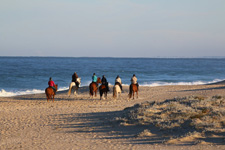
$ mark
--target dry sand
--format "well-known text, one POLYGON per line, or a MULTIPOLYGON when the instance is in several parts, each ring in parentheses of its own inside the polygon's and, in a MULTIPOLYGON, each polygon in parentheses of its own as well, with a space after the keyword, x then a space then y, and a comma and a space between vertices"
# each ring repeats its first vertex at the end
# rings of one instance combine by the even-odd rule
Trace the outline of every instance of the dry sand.
POLYGON ((154 132, 154 129, 149 126, 133 125, 122 125, 114 123, 110 121, 117 117, 120 117, 124 109, 147 101, 152 102, 154 101, 159 102, 176 97, 195 96, 209 96, 219 95, 225 98, 225 87, 224 82, 220 84, 208 85, 182 86, 170 86, 148 87, 140 87, 139 95, 139 99, 128 99, 128 87, 124 87, 124 90, 120 99, 116 100, 112 99, 112 87, 110 87, 111 91, 108 95, 108 99, 104 100, 99 100, 99 92, 96 98, 92 99, 89 96, 87 87, 82 87, 80 88, 77 96, 67 96, 67 91, 58 92, 55 98, 55 102, 47 102, 45 94, 37 94, 4 98, 0 98, 0 149, 43 149, 66 150, 105 149, 115 150, 120 149, 157 149, 166 150, 185 149, 198 150, 217 149, 225 149, 225 133, 221 132, 220 136, 212 136, 209 138, 202 140, 198 134, 192 134, 179 140, 196 140, 195 144, 181 144, 175 140, 170 140, 170 142, 165 142, 166 136, 162 134, 154 132))

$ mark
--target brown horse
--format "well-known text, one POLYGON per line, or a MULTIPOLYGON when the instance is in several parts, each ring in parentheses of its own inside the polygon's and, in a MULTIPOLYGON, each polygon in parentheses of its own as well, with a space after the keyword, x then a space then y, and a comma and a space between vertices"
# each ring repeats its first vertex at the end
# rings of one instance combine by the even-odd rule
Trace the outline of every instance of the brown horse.
POLYGON ((131 84, 129 88, 129 98, 131 98, 133 94, 133 98, 134 100, 134 95, 136 91, 136 95, 138 99, 138 88, 136 84, 131 84))
POLYGON ((99 83, 101 83, 101 78, 99 77, 98 76, 97 81, 95 84, 94 82, 90 83, 89 88, 90 97, 91 95, 93 99, 93 97, 94 93, 96 98, 97 94, 98 86, 99 83), (97 84, 96 85, 96 83, 97 83, 97 84))
MULTIPOLYGON (((54 88, 49 87, 45 89, 45 92, 47 99, 48 102, 50 98, 54 103, 54 99, 55 93, 53 89, 54 88)), ((57 92, 58 85, 57 84, 55 85, 54 86, 57 92)))
MULTIPOLYGON (((107 85, 101 85, 99 88, 100 96, 100 100, 101 100, 103 95, 104 93, 106 100, 107 98, 107 94, 108 90, 106 86, 107 85)), ((103 99, 104 99, 104 98, 103 97, 103 99)))

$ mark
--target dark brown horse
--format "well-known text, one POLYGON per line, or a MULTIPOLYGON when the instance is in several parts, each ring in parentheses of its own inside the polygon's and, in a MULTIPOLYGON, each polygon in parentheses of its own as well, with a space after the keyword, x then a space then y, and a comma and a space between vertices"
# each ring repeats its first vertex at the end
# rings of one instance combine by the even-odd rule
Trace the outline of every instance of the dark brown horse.
POLYGON ((134 100, 134 95, 136 91, 136 95, 138 99, 138 88, 136 84, 131 84, 129 88, 129 98, 131 98, 133 94, 133 98, 134 100))
MULTIPOLYGON (((107 94, 108 90, 106 86, 107 85, 101 85, 99 88, 100 96, 100 100, 101 100, 103 95, 104 93, 106 100, 107 98, 107 94)), ((104 99, 104 98, 103 97, 103 99, 104 99)))
POLYGON ((89 88, 89 92, 91 97, 92 95, 92 98, 95 93, 95 98, 97 96, 98 84, 101 83, 101 78, 99 77, 98 76, 97 81, 95 84, 94 82, 90 83, 89 88), (96 85, 96 83, 97 83, 97 84, 96 85))
MULTIPOLYGON (((50 98, 54 103, 54 99, 55 93, 52 87, 49 87, 45 89, 45 92, 47 99, 48 102, 50 98)), ((57 84, 55 85, 54 86, 57 92, 58 85, 57 84)))

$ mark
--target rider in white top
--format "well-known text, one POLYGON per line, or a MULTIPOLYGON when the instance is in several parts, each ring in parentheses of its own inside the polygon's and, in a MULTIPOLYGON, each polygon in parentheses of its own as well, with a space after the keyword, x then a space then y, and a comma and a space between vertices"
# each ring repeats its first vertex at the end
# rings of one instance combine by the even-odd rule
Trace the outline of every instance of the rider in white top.
POLYGON ((118 75, 115 80, 115 86, 117 83, 120 87, 122 92, 122 82, 120 77, 118 76, 120 75, 118 75))
POLYGON ((137 81, 137 78, 134 73, 132 79, 131 77, 131 82, 132 84, 136 84, 137 86, 138 88, 139 86, 139 85, 137 81))

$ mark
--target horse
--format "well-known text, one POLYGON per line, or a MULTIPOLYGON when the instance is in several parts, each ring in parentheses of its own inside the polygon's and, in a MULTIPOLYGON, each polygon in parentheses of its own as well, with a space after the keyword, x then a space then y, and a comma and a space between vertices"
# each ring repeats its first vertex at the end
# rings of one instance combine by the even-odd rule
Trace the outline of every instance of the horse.
MULTIPOLYGON (((103 84, 99 87, 100 97, 100 101, 102 98, 102 97, 104 93, 106 100, 107 98, 107 94, 108 90, 105 84, 104 86, 103 84)), ((104 100, 104 97, 103 98, 104 100)))
MULTIPOLYGON (((45 89, 45 92, 47 99, 48 102, 50 98, 54 103, 54 99, 55 93, 52 87, 49 87, 45 89)), ((54 86, 57 92, 58 86, 56 83, 54 86)))
POLYGON ((134 95, 136 91, 136 95, 138 99, 138 88, 136 84, 131 84, 129 88, 129 100, 132 96, 133 94, 133 98, 134 100, 134 95))
POLYGON ((113 88, 113 97, 114 99, 120 97, 121 95, 121 91, 122 93, 120 86, 117 84, 115 84, 113 88))
POLYGON ((92 99, 94 94, 95 94, 95 98, 97 96, 98 84, 101 83, 101 78, 99 77, 98 76, 97 81, 95 84, 94 82, 90 83, 89 88, 89 93, 91 97, 92 95, 92 99), (97 86, 96 84, 97 82, 97 86))
POLYGON ((78 91, 78 88, 80 84, 81 84, 81 78, 77 78, 78 86, 78 87, 77 87, 75 82, 71 82, 69 87, 68 96, 70 96, 72 91, 73 90, 74 90, 73 94, 76 95, 76 91, 78 91))

